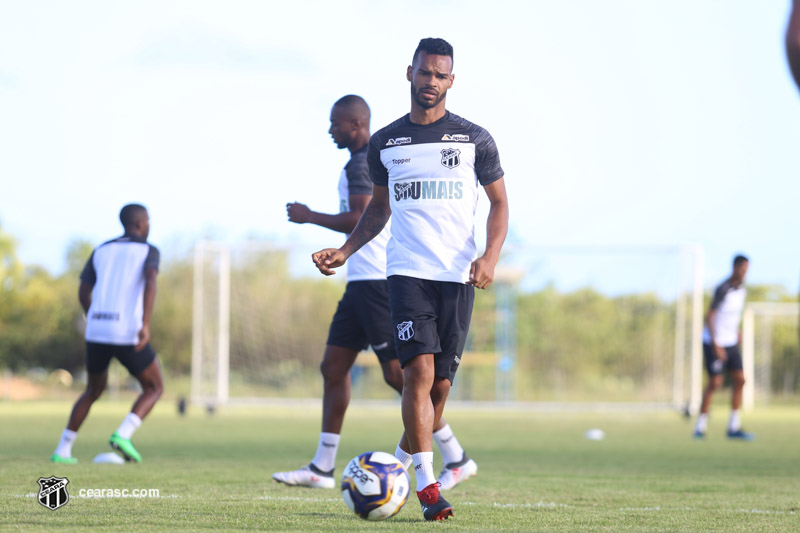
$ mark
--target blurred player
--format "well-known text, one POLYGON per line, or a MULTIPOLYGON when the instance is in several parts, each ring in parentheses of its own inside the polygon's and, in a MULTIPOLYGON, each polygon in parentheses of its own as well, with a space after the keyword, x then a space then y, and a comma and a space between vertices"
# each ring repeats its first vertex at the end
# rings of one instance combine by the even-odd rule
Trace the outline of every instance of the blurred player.
POLYGON ((141 463, 142 457, 129 440, 162 394, 163 388, 161 371, 157 357, 150 345, 150 321, 156 293, 156 280, 159 264, 159 250, 147 242, 150 224, 147 209, 139 204, 130 204, 123 207, 119 215, 125 235, 102 244, 93 251, 80 276, 79 300, 86 314, 86 337, 88 383, 85 391, 75 403, 65 430, 51 460, 60 463, 76 463, 78 459, 72 458, 72 447, 80 427, 87 416, 92 405, 101 395, 106 385, 110 360, 116 357, 140 383, 142 391, 117 431, 111 435, 109 443, 129 461, 141 463))
POLYGON ((716 288, 707 318, 703 334, 703 348, 706 368, 710 378, 703 395, 703 399, 694 434, 695 438, 704 438, 707 430, 708 414, 713 393, 723 385, 723 372, 727 371, 732 381, 732 409, 726 436, 733 439, 752 440, 755 436, 742 430, 739 410, 742 402, 742 393, 745 380, 740 349, 741 337, 740 324, 746 296, 744 281, 750 263, 745 256, 737 255, 733 262, 733 271, 730 277, 716 288))
MULTIPOLYGON (((393 327, 390 320, 386 274, 386 244, 389 239, 389 225, 348 261, 347 286, 332 321, 321 368, 324 381, 322 428, 315 456, 308 465, 298 470, 274 473, 272 478, 287 485, 320 488, 335 488, 338 484, 333 475, 343 421, 350 397, 350 371, 359 352, 371 345, 381 364, 385 381, 398 392, 402 393, 403 377, 393 339, 393 327)), ((310 223, 348 234, 352 231, 372 196, 373 185, 369 177, 367 161, 367 150, 370 137, 370 109, 360 96, 347 95, 336 102, 331 111, 329 132, 338 148, 350 150, 351 158, 342 171, 339 182, 340 213, 335 215, 318 213, 299 203, 287 203, 288 220, 297 223, 310 223)), ((434 435, 446 465, 443 471, 449 488, 475 474, 478 466, 464 452, 448 425, 441 420, 434 435)))
POLYGON ((787 55, 791 72, 797 85, 800 89, 800 0, 793 0, 786 36, 786 43, 787 55))
POLYGON ((368 150, 369 173, 374 184, 373 195, 355 229, 341 248, 320 250, 312 256, 320 272, 328 276, 380 233, 392 215, 392 236, 387 248, 387 271, 391 314, 399 360, 403 368, 402 414, 405 430, 395 455, 406 464, 414 463, 418 497, 426 520, 441 520, 453 515, 452 507, 441 495, 433 470, 432 431, 441 417, 464 348, 473 306, 474 286, 484 290, 491 284, 508 225, 508 208, 503 176, 495 143, 486 130, 445 110, 446 93, 453 83, 453 47, 442 39, 428 38, 420 41, 406 74, 411 88, 411 112, 373 135, 368 150), (474 239, 474 215, 481 183, 491 203, 487 224, 487 247, 479 259, 474 239))

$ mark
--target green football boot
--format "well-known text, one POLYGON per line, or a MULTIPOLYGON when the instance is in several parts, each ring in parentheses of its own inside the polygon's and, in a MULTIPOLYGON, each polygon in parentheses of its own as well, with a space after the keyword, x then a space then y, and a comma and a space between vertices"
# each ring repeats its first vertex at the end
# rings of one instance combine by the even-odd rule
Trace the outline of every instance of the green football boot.
POLYGON ((51 456, 50 460, 55 463, 68 464, 74 464, 78 463, 78 459, 73 457, 64 457, 55 453, 51 456))
POLYGON ((142 459, 141 455, 134 447, 130 439, 125 439, 119 436, 116 431, 110 438, 109 443, 111 447, 121 453, 127 461, 141 463, 142 459))

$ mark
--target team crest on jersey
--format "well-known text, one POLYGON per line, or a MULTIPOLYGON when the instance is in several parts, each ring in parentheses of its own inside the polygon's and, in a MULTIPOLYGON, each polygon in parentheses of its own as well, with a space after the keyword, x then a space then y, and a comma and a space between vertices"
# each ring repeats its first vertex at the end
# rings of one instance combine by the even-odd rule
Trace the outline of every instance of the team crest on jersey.
POLYGON ((411 339, 414 334, 413 325, 413 321, 405 321, 397 325, 398 334, 398 338, 403 341, 407 341, 411 339))
POLYGON ((398 145, 407 144, 411 142, 411 137, 397 137, 399 138, 390 139, 387 141, 386 146, 394 146, 398 145))
POLYGON ((464 142, 469 141, 469 135, 463 134, 444 134, 441 140, 444 141, 449 141, 464 142))
POLYGON ((37 497, 40 504, 45 507, 54 511, 69 502, 69 496, 66 489, 66 485, 70 482, 67 478, 60 478, 52 476, 48 478, 39 478, 38 482, 40 486, 40 490, 37 497))
POLYGON ((447 148, 442 150, 441 151, 442 158, 441 161, 442 165, 450 169, 457 167, 460 163, 460 149, 447 148))

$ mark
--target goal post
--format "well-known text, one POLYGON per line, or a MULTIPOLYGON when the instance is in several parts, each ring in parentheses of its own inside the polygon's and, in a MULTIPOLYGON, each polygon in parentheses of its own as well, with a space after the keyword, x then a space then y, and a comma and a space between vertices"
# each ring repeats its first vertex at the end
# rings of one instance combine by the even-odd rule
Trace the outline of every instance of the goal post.
POLYGON ((787 367, 775 365, 775 351, 788 351, 797 354, 797 330, 800 317, 800 305, 796 302, 750 302, 745 307, 742 322, 742 360, 745 379, 742 402, 744 410, 752 410, 757 404, 768 404, 771 399, 775 379, 783 377, 788 386, 784 387, 788 392, 795 390, 792 381, 799 379, 796 374, 798 364, 787 367))
MULTIPOLYGON (((589 404, 645 404, 697 411, 702 393, 703 251, 700 246, 587 246, 533 246, 522 249, 509 248, 497 269, 495 282, 489 291, 476 291, 475 307, 465 353, 451 396, 452 400, 589 404)), ((191 401, 207 405, 261 401, 266 398, 319 398, 323 391, 318 369, 331 320, 344 288, 343 280, 315 276, 306 269, 307 247, 297 244, 281 247, 259 241, 235 245, 203 241, 195 246, 194 264, 191 401)), ((354 398, 396 399, 396 394, 386 386, 372 352, 359 355, 352 377, 354 398)))

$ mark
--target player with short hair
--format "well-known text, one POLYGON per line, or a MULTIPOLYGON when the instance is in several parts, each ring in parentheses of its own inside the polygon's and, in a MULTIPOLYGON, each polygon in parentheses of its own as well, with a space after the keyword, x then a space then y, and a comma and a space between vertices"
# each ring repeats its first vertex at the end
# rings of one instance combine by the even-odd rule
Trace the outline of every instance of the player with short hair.
POLYGON ((694 434, 694 438, 703 439, 706 435, 709 409, 713 393, 723 385, 723 372, 727 372, 732 380, 732 409, 726 436, 733 439, 752 440, 755 436, 742 430, 739 410, 742 402, 742 394, 745 381, 741 353, 739 347, 741 340, 740 324, 746 296, 746 290, 744 283, 749 264, 748 258, 738 254, 733 261, 733 271, 730 277, 716 288, 706 320, 703 336, 703 348, 706 368, 709 376, 709 381, 704 391, 702 403, 694 434))
POLYGON ((395 342, 403 372, 402 414, 405 430, 395 455, 407 465, 414 464, 418 497, 426 520, 441 520, 453 515, 452 507, 442 496, 433 471, 432 430, 441 418, 450 388, 461 360, 471 316, 475 287, 484 289, 490 286, 508 228, 508 205, 503 172, 494 140, 484 129, 448 111, 445 107, 447 90, 453 86, 453 47, 440 38, 422 38, 405 73, 411 89, 411 112, 375 133, 369 142, 368 159, 374 194, 353 232, 342 247, 321 250, 312 256, 320 272, 330 276, 362 247, 379 234, 392 216, 392 234, 387 249, 387 274, 392 321, 395 328, 395 342), (487 241, 485 253, 478 258, 474 235, 474 217, 480 184, 491 202, 487 223, 487 241))
MULTIPOLYGON (((397 358, 389 309, 386 276, 386 244, 389 239, 389 225, 378 236, 363 247, 348 262, 347 285, 331 324, 321 367, 324 382, 322 426, 316 454, 309 464, 298 470, 274 473, 272 478, 287 485, 320 488, 333 488, 338 485, 333 475, 343 421, 350 397, 350 371, 359 352, 371 345, 381 364, 385 381, 398 392, 403 392, 402 371, 397 358)), ((341 173, 339 183, 340 213, 333 215, 312 211, 305 204, 287 203, 288 220, 297 223, 310 223, 348 234, 353 230, 372 195, 373 186, 368 174, 367 151, 370 136, 370 109, 362 97, 348 94, 337 101, 331 111, 329 132, 339 149, 349 149, 351 157, 341 173)), ((444 471, 449 488, 475 474, 478 466, 464 452, 448 425, 441 419, 434 436, 446 464, 444 471)))
POLYGON ((110 359, 117 358, 140 383, 142 391, 117 431, 110 436, 109 444, 131 462, 141 462, 142 458, 131 442, 131 437, 163 393, 163 381, 158 359, 150 344, 150 321, 154 305, 160 254, 157 248, 147 242, 150 225, 148 212, 143 205, 129 204, 123 207, 119 216, 124 229, 124 236, 109 241, 94 249, 80 276, 79 299, 86 314, 86 355, 88 379, 86 390, 74 404, 67 426, 51 459, 54 462, 72 464, 78 462, 72 455, 72 447, 79 429, 94 402, 99 398, 106 386, 110 359))

